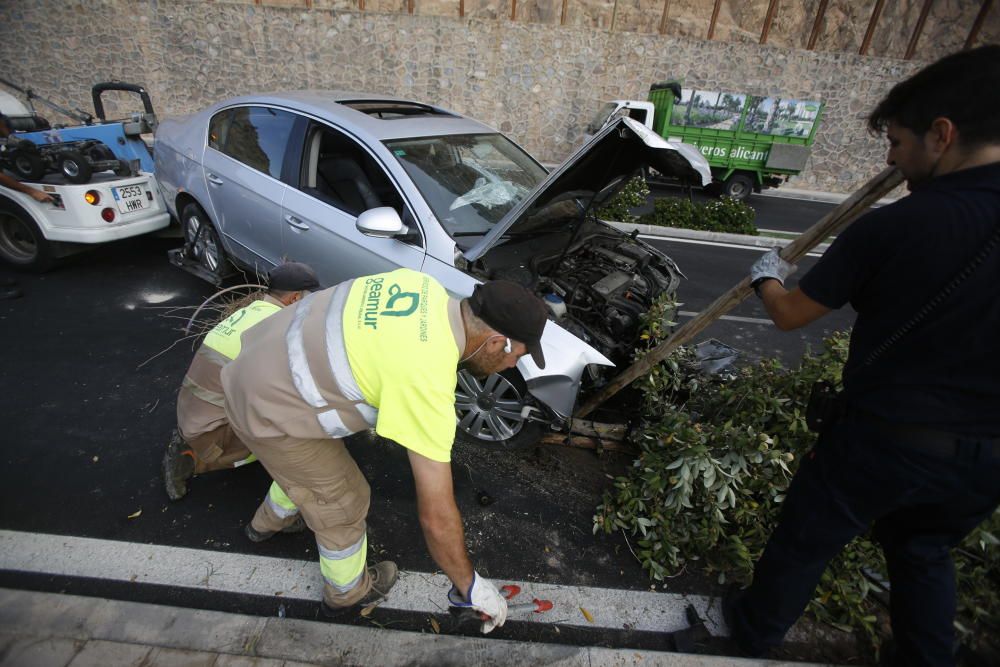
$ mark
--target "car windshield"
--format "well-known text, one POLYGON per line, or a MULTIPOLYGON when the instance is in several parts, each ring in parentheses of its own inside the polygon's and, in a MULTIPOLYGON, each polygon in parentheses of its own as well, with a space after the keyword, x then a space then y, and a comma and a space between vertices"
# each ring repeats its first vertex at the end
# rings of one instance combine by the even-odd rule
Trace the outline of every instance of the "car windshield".
POLYGON ((474 134, 414 138, 386 141, 386 145, 402 165, 446 231, 453 237, 484 235, 547 176, 546 171, 526 153, 501 134, 474 134))

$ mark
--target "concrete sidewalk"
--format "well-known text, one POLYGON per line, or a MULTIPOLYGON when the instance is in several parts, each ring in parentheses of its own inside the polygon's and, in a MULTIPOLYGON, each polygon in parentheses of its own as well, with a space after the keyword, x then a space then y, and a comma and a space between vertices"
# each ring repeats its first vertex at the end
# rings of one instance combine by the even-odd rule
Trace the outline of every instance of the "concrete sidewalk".
POLYGON ((187 666, 198 667, 296 667, 308 665, 383 666, 389 667, 422 665, 469 667, 484 665, 549 665, 561 667, 629 666, 700 667, 753 667, 805 665, 801 663, 680 654, 631 649, 612 649, 406 632, 273 617, 261 617, 68 595, 0 589, 0 667, 103 667, 110 666, 163 667, 187 666))

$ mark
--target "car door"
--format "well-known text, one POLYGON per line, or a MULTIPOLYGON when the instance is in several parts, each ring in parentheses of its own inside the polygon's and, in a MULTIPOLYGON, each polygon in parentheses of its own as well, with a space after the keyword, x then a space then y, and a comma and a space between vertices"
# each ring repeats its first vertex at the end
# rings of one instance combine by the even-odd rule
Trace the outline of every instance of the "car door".
POLYGON ((388 271, 402 267, 420 270, 426 254, 420 228, 396 185, 380 162, 354 138, 324 123, 312 122, 305 132, 299 177, 285 194, 282 209, 282 232, 284 255, 287 260, 309 263, 317 272, 322 285, 329 286, 352 277, 388 271), (395 208, 412 232, 408 237, 378 238, 362 234, 356 227, 357 217, 366 210, 384 206, 395 208))
POLYGON ((264 106, 241 106, 220 111, 210 121, 208 143, 204 158, 205 177, 213 211, 228 252, 247 266, 265 272, 280 262, 282 253, 281 222, 281 205, 287 186, 280 180, 298 116, 283 110, 264 106))

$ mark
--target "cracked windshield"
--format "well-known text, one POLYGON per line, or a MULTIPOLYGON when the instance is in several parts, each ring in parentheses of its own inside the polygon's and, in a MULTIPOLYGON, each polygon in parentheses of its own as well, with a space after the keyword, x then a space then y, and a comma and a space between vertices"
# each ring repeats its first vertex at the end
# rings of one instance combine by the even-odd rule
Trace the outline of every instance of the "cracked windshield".
POLYGON ((547 176, 545 170, 511 141, 498 134, 481 134, 432 137, 387 141, 387 145, 406 170, 445 229, 454 238, 484 235, 547 176))

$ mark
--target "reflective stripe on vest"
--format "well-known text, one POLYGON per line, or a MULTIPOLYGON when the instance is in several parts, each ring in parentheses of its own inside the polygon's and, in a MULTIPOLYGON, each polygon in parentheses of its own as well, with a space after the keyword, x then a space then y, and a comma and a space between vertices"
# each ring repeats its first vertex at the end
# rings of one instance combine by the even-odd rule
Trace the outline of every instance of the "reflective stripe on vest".
POLYGON ((211 390, 203 388, 197 384, 186 375, 182 382, 182 387, 190 391, 190 393, 200 400, 220 408, 224 408, 224 394, 211 390))
POLYGON ((218 352, 230 360, 235 359, 241 351, 241 337, 243 332, 281 309, 281 306, 263 300, 259 300, 237 311, 225 320, 216 325, 205 337, 204 345, 218 352))
POLYGON ((321 572, 326 583, 341 593, 346 593, 356 587, 363 576, 366 564, 367 538, 364 534, 359 541, 347 548, 339 551, 328 549, 317 542, 320 558, 321 572))
POLYGON ((276 482, 272 482, 267 495, 266 502, 275 515, 283 519, 293 516, 300 512, 294 502, 290 499, 276 482))
MULTIPOLYGON (((332 374, 343 397, 353 401, 363 401, 364 397, 351 371, 343 341, 342 326, 343 309, 352 285, 352 281, 337 285, 333 291, 325 318, 325 341, 332 374)), ((297 307, 286 335, 289 365, 293 383, 303 400, 314 408, 323 408, 329 405, 322 395, 309 365, 304 346, 303 326, 305 320, 311 311, 316 293, 312 293, 302 300, 297 307)), ((325 432, 333 438, 341 438, 352 433, 346 426, 335 408, 317 413, 317 419, 325 432)), ((377 419, 377 409, 359 402, 356 407, 364 419, 373 426, 377 419)))

